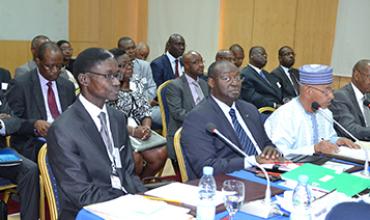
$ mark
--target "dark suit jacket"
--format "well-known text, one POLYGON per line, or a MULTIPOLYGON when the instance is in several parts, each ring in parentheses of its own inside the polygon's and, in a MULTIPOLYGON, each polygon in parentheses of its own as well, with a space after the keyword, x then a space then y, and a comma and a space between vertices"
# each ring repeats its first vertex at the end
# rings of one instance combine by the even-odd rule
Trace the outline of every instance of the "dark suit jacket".
POLYGON ((11 75, 10 72, 6 69, 0 67, 0 87, 1 85, 0 89, 4 91, 7 90, 3 88, 2 83, 4 83, 8 84, 11 79, 11 75))
MULTIPOLYGON (((354 91, 350 83, 338 90, 334 92, 334 98, 332 103, 329 107, 333 114, 334 119, 335 119, 345 128, 350 132, 357 138, 361 140, 370 141, 370 127, 366 127, 366 125, 364 117, 357 101, 355 95, 354 91)), ((339 136, 342 136, 350 138, 348 135, 339 128, 335 127, 336 130, 339 136)))
MULTIPOLYGON (((59 219, 74 219, 79 210, 84 206, 90 204, 109 200, 124 195, 123 191, 112 188, 110 176, 112 171, 111 163, 104 142, 91 117, 82 104, 79 99, 53 123, 48 133, 48 157, 57 181, 60 194, 61 208, 59 219)), ((134 163, 126 125, 127 123, 121 112, 110 107, 107 107, 110 122, 110 126, 114 143, 114 147, 119 148, 122 168, 116 170, 121 174, 121 183, 129 193, 135 193, 144 191, 145 189, 140 180, 134 173, 134 163)))
MULTIPOLYGON (((153 77, 154 80, 158 88, 161 84, 168 80, 174 79, 175 77, 170 61, 166 54, 163 54, 163 55, 159 57, 152 61, 150 65, 152 69, 153 77)), ((180 65, 183 66, 182 61, 180 58, 180 65)))
MULTIPOLYGON (((168 85, 167 90, 166 96, 169 110, 169 119, 167 131, 167 144, 170 158, 175 158, 175 154, 173 148, 173 138, 175 133, 177 129, 181 127, 185 117, 190 111, 194 108, 195 104, 191 91, 190 87, 184 73, 184 75, 174 80, 168 85)), ((208 95, 208 85, 206 81, 199 79, 199 84, 205 97, 209 96, 208 95)))
MULTIPOLYGON (((291 99, 296 96, 299 95, 299 90, 298 91, 297 90, 298 94, 296 92, 292 83, 289 79, 281 66, 279 66, 270 73, 277 78, 278 78, 280 83, 282 87, 283 94, 283 98, 286 98, 291 99)), ((296 83, 299 79, 299 72, 297 69, 293 68, 292 68, 288 71, 291 71, 295 78, 291 80, 297 80, 296 83)))
MULTIPOLYGON (((202 168, 205 166, 212 166, 214 169, 214 175, 236 171, 244 168, 244 158, 237 152, 230 147, 218 137, 206 131, 208 122, 215 124, 218 130, 235 144, 240 147, 240 143, 236 133, 224 114, 212 97, 208 98, 195 107, 184 120, 181 141, 182 148, 185 155, 186 162, 189 179, 200 178, 202 175, 202 168)), ((259 146, 263 148, 269 145, 274 146, 266 134, 258 111, 253 105, 242 100, 237 100, 236 105, 245 122, 259 146)))
MULTIPOLYGON (((2 119, 3 122, 5 127, 5 134, 8 135, 13 133, 17 131, 21 126, 21 124, 22 120, 14 116, 6 100, 2 91, 0 89, 0 113, 3 113, 11 115, 11 117, 10 118, 2 119)), ((0 148, 1 148, 5 147, 5 137, 0 135, 0 148)))
MULTIPOLYGON (((26 143, 35 137, 34 128, 34 124, 36 120, 47 120, 46 109, 37 71, 37 69, 32 70, 32 71, 17 78, 12 81, 6 96, 9 104, 15 115, 24 120, 20 129, 16 134, 12 136, 12 145, 22 152, 22 149, 26 143)), ((75 100, 75 91, 73 83, 61 77, 56 80, 56 82, 62 111, 65 111, 75 100)))
POLYGON ((282 90, 278 87, 279 81, 276 77, 270 74, 264 70, 262 70, 267 79, 269 80, 270 84, 265 81, 249 64, 242 71, 241 73, 244 78, 242 85, 241 98, 253 104, 258 108, 264 107, 265 106, 269 106, 273 107, 273 103, 279 104, 283 104, 282 99, 282 90))

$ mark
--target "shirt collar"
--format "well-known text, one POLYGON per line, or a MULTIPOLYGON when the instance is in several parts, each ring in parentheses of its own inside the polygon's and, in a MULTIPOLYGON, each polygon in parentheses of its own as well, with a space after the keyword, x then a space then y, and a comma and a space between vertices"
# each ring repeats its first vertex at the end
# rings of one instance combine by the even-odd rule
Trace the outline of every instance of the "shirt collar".
POLYGON ((81 94, 80 93, 79 98, 80 100, 83 105, 89 114, 92 118, 98 117, 98 115, 102 112, 104 112, 107 116, 107 111, 106 104, 104 104, 102 109, 97 106, 96 105, 92 103, 88 100, 81 94))
POLYGON ((56 84, 55 83, 55 81, 50 81, 43 77, 38 68, 37 67, 37 72, 39 79, 41 85, 43 86, 47 85, 48 82, 52 82, 52 85, 56 84))
POLYGON ((198 82, 199 81, 199 77, 198 76, 196 80, 195 80, 187 74, 185 72, 185 76, 187 80, 188 84, 192 84, 194 82, 198 82))
POLYGON ((179 57, 177 58, 173 57, 167 50, 166 55, 169 59, 171 64, 172 63, 175 62, 176 59, 179 59, 179 57))
POLYGON ((215 97, 216 96, 211 95, 213 99, 214 99, 217 104, 221 109, 224 113, 226 115, 228 115, 231 108, 236 109, 236 106, 234 101, 231 107, 226 104, 220 100, 215 97))
POLYGON ((288 74, 289 72, 288 73, 289 70, 290 69, 282 65, 279 66, 284 70, 284 72, 288 74))
POLYGON ((251 64, 247 64, 254 69, 258 74, 261 72, 261 71, 262 70, 257 67, 251 64))

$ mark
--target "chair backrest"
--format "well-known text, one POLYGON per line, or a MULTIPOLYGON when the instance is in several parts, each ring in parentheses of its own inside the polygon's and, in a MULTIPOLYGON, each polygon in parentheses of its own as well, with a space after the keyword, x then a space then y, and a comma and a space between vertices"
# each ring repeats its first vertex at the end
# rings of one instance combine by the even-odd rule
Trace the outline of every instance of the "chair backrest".
POLYGON ((50 216, 51 220, 57 220, 60 209, 59 199, 55 177, 48 162, 47 151, 47 146, 45 143, 40 150, 38 156, 38 164, 42 181, 43 183, 43 189, 39 189, 45 191, 48 204, 50 213, 50 216))
POLYGON ((264 106, 266 107, 262 107, 257 110, 261 113, 269 114, 275 111, 276 109, 272 107, 268 106, 264 106))
POLYGON ((157 96, 160 109, 161 113, 162 123, 162 136, 165 137, 166 137, 167 133, 167 125, 169 121, 169 113, 167 101, 166 97, 167 89, 168 84, 173 80, 167 80, 167 81, 163 83, 158 87, 157 92, 157 96))
POLYGON ((174 138, 174 147, 178 164, 180 170, 181 180, 183 182, 189 181, 188 180, 188 176, 186 168, 186 165, 184 157, 181 146, 181 141, 180 143, 182 127, 180 127, 176 132, 174 138))

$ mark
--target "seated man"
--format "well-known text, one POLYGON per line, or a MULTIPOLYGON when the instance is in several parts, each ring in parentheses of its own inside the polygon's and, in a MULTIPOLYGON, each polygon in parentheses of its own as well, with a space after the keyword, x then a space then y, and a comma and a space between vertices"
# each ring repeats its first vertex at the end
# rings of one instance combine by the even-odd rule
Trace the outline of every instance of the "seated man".
MULTIPOLYGON (((352 82, 346 85, 342 88, 338 90, 334 93, 334 98, 332 104, 329 108, 333 113, 334 118, 358 139, 366 141, 370 141, 370 112, 369 105, 365 104, 365 100, 370 101, 369 95, 370 89, 370 60, 360 60, 354 65, 352 73, 352 82)), ((348 137, 348 135, 339 128, 336 128, 336 130, 340 136, 348 137)))
POLYGON ((54 42, 46 42, 39 47, 36 59, 37 67, 29 72, 16 78, 12 83, 7 93, 7 97, 9 105, 17 117, 24 119, 18 132, 11 137, 12 144, 22 155, 36 162, 39 149, 43 145, 44 141, 39 141, 47 136, 48 129, 53 121, 75 101, 75 89, 73 83, 60 76, 61 70, 63 66, 63 56, 59 47, 54 42))
POLYGON ((121 112, 105 105, 106 100, 116 100, 118 95, 119 87, 117 62, 111 53, 103 49, 97 48, 89 48, 79 54, 74 64, 74 74, 78 81, 82 92, 79 97, 66 112, 62 114, 58 120, 53 123, 48 133, 48 155, 51 167, 56 177, 61 203, 61 207, 59 219, 74 219, 79 211, 83 206, 116 198, 129 193, 133 194, 146 190, 139 178, 135 174, 132 150, 130 145, 125 118, 121 112))
POLYGON ((242 86, 241 98, 248 102, 252 103, 258 108, 269 106, 275 108, 279 107, 283 103, 282 98, 282 93, 281 86, 278 79, 274 76, 270 74, 262 68, 266 65, 267 61, 267 55, 264 48, 259 46, 251 48, 249 52, 249 64, 240 72, 244 78, 242 86))
POLYGON ((137 59, 141 59, 146 61, 149 55, 150 51, 150 49, 147 43, 143 42, 139 42, 136 46, 136 57, 137 59))
POLYGON ((173 140, 176 130, 181 127, 184 119, 189 112, 208 95, 208 87, 207 82, 199 77, 203 75, 204 69, 204 65, 202 57, 199 53, 194 51, 190 51, 183 55, 184 67, 184 75, 174 80, 168 85, 167 90, 167 94, 166 96, 168 105, 169 113, 169 117, 167 137, 167 144, 169 156, 174 161, 176 157, 173 146, 173 140))
POLYGON ((285 103, 292 99, 293 98, 299 95, 299 71, 291 66, 295 65, 294 64, 295 62, 295 54, 292 48, 291 48, 287 46, 284 46, 279 49, 278 56, 280 65, 271 72, 271 74, 277 77, 282 87, 283 95, 283 99, 285 103))
MULTIPOLYGON (((20 209, 21 219, 37 220, 39 215, 39 176, 37 164, 20 155, 23 161, 20 165, 12 166, 0 166, 0 177, 9 179, 10 180, 17 185, 17 191, 20 196, 20 209)), ((8 105, 3 97, 2 91, 0 91, 0 149, 5 147, 5 140, 4 136, 9 135, 15 132, 20 128, 21 124, 21 120, 13 115, 8 105)))
POLYGON ((214 169, 214 174, 227 173, 252 166, 256 163, 261 163, 272 162, 281 160, 280 154, 266 135, 258 110, 251 104, 238 99, 240 94, 241 84, 242 80, 238 68, 233 64, 227 61, 222 61, 211 64, 208 71, 209 78, 208 83, 212 94, 192 110, 185 119, 183 125, 183 131, 181 137, 181 143, 187 164, 187 171, 190 179, 198 178, 202 176, 202 167, 211 165, 214 169), (240 153, 226 143, 216 135, 207 130, 210 124, 214 124, 218 130, 239 148, 249 156, 245 157, 240 153))
POLYGON ((216 62, 219 61, 225 60, 231 62, 235 64, 235 58, 233 53, 229 50, 220 50, 216 53, 215 60, 216 62))
POLYGON ((352 141, 346 138, 338 138, 333 126, 332 117, 332 113, 327 109, 333 97, 333 93, 331 85, 333 80, 332 71, 331 67, 323 65, 311 64, 313 65, 305 65, 300 68, 300 95, 278 109, 272 113, 265 123, 266 133, 272 141, 284 155, 289 157, 289 154, 302 154, 311 155, 314 153, 332 153, 338 151, 338 146, 343 145, 352 148, 359 148, 352 141), (320 105, 320 109, 316 111, 312 108, 314 102, 320 105))
POLYGON ((240 67, 242 66, 245 55, 244 54, 244 49, 238 44, 234 44, 230 46, 229 50, 233 53, 235 60, 235 64, 238 68, 242 68, 240 67))

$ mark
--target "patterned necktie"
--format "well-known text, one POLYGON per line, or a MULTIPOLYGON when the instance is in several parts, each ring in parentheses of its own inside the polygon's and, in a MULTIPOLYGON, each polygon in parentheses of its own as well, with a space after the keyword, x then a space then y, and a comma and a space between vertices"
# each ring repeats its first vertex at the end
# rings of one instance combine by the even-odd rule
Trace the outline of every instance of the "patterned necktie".
POLYGON ((178 78, 179 77, 179 73, 178 69, 179 65, 179 61, 177 58, 175 61, 175 78, 178 78))
POLYGON ((109 135, 107 124, 106 118, 106 114, 103 112, 101 112, 98 117, 99 117, 101 123, 101 127, 100 131, 99 131, 104 142, 111 156, 112 154, 113 156, 113 145, 111 139, 109 135))
POLYGON ((311 144, 315 144, 314 145, 318 143, 319 142, 318 137, 318 126, 317 122, 316 115, 315 113, 311 113, 310 115, 312 124, 313 134, 313 143, 311 144))
POLYGON ((204 95, 202 91, 198 82, 194 81, 191 83, 194 85, 197 95, 196 99, 195 104, 198 104, 202 99, 203 101, 204 95))
POLYGON ((52 88, 52 83, 50 80, 47 84, 48 88, 47 95, 47 100, 49 109, 51 114, 54 120, 55 119, 60 115, 60 113, 58 109, 56 101, 54 92, 52 88))
POLYGON ((229 112, 229 114, 231 117, 234 129, 238 137, 242 147, 242 150, 248 155, 256 155, 257 153, 256 149, 255 149, 254 145, 241 126, 237 119, 235 110, 232 107, 229 112))

